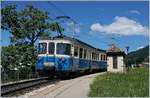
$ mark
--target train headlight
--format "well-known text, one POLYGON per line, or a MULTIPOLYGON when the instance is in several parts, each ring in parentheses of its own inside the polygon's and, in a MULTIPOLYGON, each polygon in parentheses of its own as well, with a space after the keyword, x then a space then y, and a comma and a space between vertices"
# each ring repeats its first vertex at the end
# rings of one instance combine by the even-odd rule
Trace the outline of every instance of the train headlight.
POLYGON ((46 67, 54 67, 55 63, 54 65, 54 62, 45 62, 44 65, 46 67))

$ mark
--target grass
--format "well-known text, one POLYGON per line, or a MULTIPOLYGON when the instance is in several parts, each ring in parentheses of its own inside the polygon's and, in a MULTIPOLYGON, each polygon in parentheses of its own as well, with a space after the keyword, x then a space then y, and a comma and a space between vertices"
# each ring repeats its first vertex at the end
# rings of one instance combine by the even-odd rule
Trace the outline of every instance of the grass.
POLYGON ((149 69, 147 68, 134 68, 136 69, 131 69, 126 73, 109 73, 102 75, 97 76, 94 80, 92 84, 90 86, 90 91, 88 96, 91 97, 123 97, 148 97, 149 95, 149 69))

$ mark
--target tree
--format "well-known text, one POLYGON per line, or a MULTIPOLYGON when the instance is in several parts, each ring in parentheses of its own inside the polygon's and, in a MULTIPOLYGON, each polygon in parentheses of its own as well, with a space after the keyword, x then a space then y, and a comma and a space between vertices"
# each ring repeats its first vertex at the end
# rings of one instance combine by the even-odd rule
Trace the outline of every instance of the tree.
MULTIPOLYGON (((2 27, 1 25, 2 30, 6 30, 10 32, 12 36, 11 35, 11 40, 12 46, 6 48, 4 51, 3 57, 5 58, 2 63, 3 63, 5 67, 8 66, 18 66, 19 64, 20 63, 25 65, 25 64, 27 65, 29 60, 31 65, 35 65, 36 61, 36 54, 35 50, 34 45, 38 38, 44 36, 49 36, 51 31, 56 31, 64 30, 58 25, 60 23, 57 23, 57 26, 56 26, 56 22, 48 16, 48 13, 40 10, 36 8, 31 5, 27 5, 26 8, 20 11, 18 11, 16 10, 17 6, 15 5, 9 5, 2 8, 1 13, 2 27), (28 60, 26 59, 31 58, 28 60), (58 26, 60 27, 58 28, 57 28, 58 26)), ((36 68, 31 68, 34 69, 36 68)))
POLYGON ((147 60, 148 62, 149 50, 149 45, 145 46, 144 48, 131 52, 127 55, 125 59, 125 62, 127 65, 136 64, 134 63, 139 64, 146 61, 147 60))
MULTIPOLYGON (((32 55, 32 49, 35 48, 30 46, 32 45, 14 45, 16 46, 11 45, 10 46, 2 47, 1 60, 2 60, 1 65, 2 63, 2 81, 9 80, 23 79, 29 78, 29 75, 33 76, 32 72, 35 72, 35 66, 33 66, 33 61, 34 63, 36 58, 33 58, 32 55)), ((37 57, 36 55, 33 57, 37 57)), ((35 73, 34 76, 36 75, 35 73)), ((37 53, 36 51, 35 53, 37 53)))
POLYGON ((39 37, 46 34, 47 32, 47 36, 51 31, 55 31, 57 32, 64 29, 62 29, 58 24, 60 23, 57 23, 57 26, 55 21, 49 17, 48 18, 48 13, 40 10, 36 8, 31 5, 27 5, 25 9, 21 10, 20 12, 16 11, 16 5, 10 5, 5 7, 1 9, 2 15, 2 29, 5 30, 10 30, 8 31, 12 34, 11 41, 12 42, 16 44, 17 43, 27 43, 31 45, 35 45, 34 44, 39 37))
MULTIPOLYGON (((31 66, 35 59, 36 58, 32 58, 32 48, 35 48, 30 46, 31 45, 18 45, 14 46, 10 45, 11 46, 2 47, 2 52, 1 56, 2 62, 1 61, 2 65, 2 66, 4 69, 13 70, 14 68, 18 68, 18 69, 22 67, 31 67, 29 68, 33 67, 31 66)), ((35 53, 37 53, 36 50, 35 51, 34 49, 35 53)), ((35 57, 37 57, 36 54, 35 57)))

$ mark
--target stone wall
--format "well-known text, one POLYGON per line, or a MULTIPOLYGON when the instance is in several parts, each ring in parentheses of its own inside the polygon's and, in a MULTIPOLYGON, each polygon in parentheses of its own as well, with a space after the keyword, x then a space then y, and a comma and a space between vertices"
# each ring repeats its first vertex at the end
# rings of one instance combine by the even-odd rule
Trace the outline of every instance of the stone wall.
POLYGON ((113 57, 112 56, 108 56, 107 59, 108 69, 107 67, 108 72, 124 72, 125 71, 125 67, 123 59, 123 56, 117 56, 117 69, 114 69, 113 66, 113 57))

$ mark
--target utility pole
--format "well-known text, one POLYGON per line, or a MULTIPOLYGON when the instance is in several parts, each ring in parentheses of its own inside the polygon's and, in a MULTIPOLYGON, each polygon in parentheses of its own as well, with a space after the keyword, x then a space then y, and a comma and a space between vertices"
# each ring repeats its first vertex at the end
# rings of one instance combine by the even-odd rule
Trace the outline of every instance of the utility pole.
MULTIPOLYGON (((75 31, 75 24, 77 24, 71 17, 67 16, 58 16, 54 19, 57 20, 61 20, 62 18, 64 22, 68 20, 72 22, 74 24, 72 25, 74 29, 73 32, 73 39, 74 37, 76 32, 75 31)), ((59 26, 58 23, 59 22, 56 22, 56 26, 60 35, 60 36, 64 36, 63 35, 62 31, 61 31, 59 26)))
POLYGON ((129 48, 131 47, 127 46, 126 45, 127 54, 128 56, 129 48))
MULTIPOLYGON (((131 47, 127 46, 126 47, 127 54, 128 56, 129 48, 131 47)), ((128 63, 128 59, 126 62, 127 62, 127 67, 129 67, 128 63)))
POLYGON ((61 37, 63 37, 62 31, 57 21, 56 23, 56 27, 61 37))

